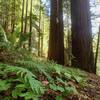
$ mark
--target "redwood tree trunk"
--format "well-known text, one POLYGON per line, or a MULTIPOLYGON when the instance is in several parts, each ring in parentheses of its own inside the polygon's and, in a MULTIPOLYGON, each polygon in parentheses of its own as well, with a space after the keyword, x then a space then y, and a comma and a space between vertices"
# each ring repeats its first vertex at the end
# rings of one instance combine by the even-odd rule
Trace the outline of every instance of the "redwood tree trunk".
POLYGON ((94 66, 94 59, 93 54, 92 43, 92 39, 91 24, 90 11, 89 4, 89 0, 71 0, 71 12, 72 18, 71 16, 72 20, 72 53, 74 57, 74 59, 72 61, 73 66, 78 67, 86 71, 90 72, 94 72, 94 73, 96 72, 96 68, 94 66))
POLYGON ((49 60, 53 60, 59 64, 62 64, 63 66, 64 62, 64 40, 63 25, 63 17, 62 4, 62 0, 51 0, 51 10, 50 25, 50 30, 49 43, 48 58, 49 60))

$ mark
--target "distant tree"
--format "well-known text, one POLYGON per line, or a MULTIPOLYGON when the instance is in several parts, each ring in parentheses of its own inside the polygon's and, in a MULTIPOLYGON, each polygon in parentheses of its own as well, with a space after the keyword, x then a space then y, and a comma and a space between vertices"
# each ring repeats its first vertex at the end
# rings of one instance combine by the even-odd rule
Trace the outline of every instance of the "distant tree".
POLYGON ((96 52, 95 59, 95 67, 97 67, 97 63, 99 50, 100 38, 100 27, 99 25, 99 29, 97 42, 96 52))
POLYGON ((21 4, 21 0, 0 0, 0 24, 3 28, 6 33, 8 33, 7 35, 8 35, 8 38, 10 34, 9 33, 12 33, 14 32, 16 28, 14 27, 19 24, 20 20, 20 13, 21 9, 20 11, 21 4))
POLYGON ((15 26, 16 14, 16 0, 12 0, 12 8, 11 6, 12 10, 11 21, 12 33, 15 31, 15 26))
POLYGON ((6 1, 2 0, 1 1, 1 11, 2 15, 1 13, 2 19, 2 27, 3 27, 5 32, 7 33, 8 32, 8 28, 9 20, 8 22, 9 18, 9 14, 10 6, 9 8, 10 1, 4 0, 6 1))
POLYGON ((26 0, 26 10, 25 19, 25 23, 24 32, 25 34, 27 30, 27 26, 28 22, 27 24, 28 18, 28 0, 26 0))
POLYGON ((75 67, 78 67, 86 71, 96 73, 96 69, 94 65, 93 49, 92 48, 92 37, 91 26, 90 9, 89 4, 89 0, 71 0, 71 11, 72 27, 72 53, 74 57, 72 61, 72 65, 75 67))
POLYGON ((31 50, 32 40, 32 6, 33 0, 31 0, 30 5, 30 29, 29 34, 30 32, 29 41, 29 50, 31 50))
POLYGON ((43 12, 42 19, 43 19, 42 23, 42 27, 41 40, 41 56, 43 56, 43 48, 44 36, 44 14, 43 12))
POLYGON ((41 47, 40 48, 41 44, 40 46, 41 43, 41 16, 42 18, 41 13, 41 0, 39 0, 39 28, 38 41, 38 56, 42 55, 41 54, 41 49, 40 51, 41 47))
POLYGON ((23 32, 23 26, 24 14, 24 10, 25 6, 24 8, 25 4, 25 0, 23 0, 22 5, 22 10, 21 23, 21 35, 23 32))
POLYGON ((64 62, 64 40, 63 25, 63 15, 62 4, 62 0, 51 0, 51 9, 50 24, 50 29, 49 42, 48 57, 49 60, 53 60, 59 64, 62 64, 63 66, 64 62))

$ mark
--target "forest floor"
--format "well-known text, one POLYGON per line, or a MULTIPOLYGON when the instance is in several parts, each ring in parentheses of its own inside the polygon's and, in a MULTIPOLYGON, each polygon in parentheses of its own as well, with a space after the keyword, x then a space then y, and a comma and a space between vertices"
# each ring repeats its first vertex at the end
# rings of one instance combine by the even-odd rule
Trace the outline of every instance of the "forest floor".
POLYGON ((80 92, 83 96, 87 98, 87 100, 100 100, 100 77, 94 74, 87 73, 88 77, 87 78, 87 86, 82 89, 79 89, 80 92))
MULTIPOLYGON (((74 85, 76 88, 77 86, 77 89, 79 93, 78 95, 73 95, 73 94, 63 98, 63 100, 100 100, 100 76, 94 75, 96 74, 87 73, 87 85, 84 87, 83 88, 79 86, 79 85, 72 81, 69 82, 69 84, 74 85)), ((55 95, 56 94, 56 95, 60 93, 56 93, 54 92, 51 90, 50 92, 45 94, 41 100, 55 100, 52 96, 51 98, 51 94, 55 95)))
MULTIPOLYGON (((4 51, 1 52, 0 57, 0 62, 5 63, 9 65, 13 65, 13 66, 17 64, 19 67, 24 68, 30 69, 32 68, 31 72, 35 75, 35 72, 33 71, 32 70, 35 69, 42 71, 37 73, 37 71, 36 71, 37 78, 39 82, 43 83, 46 89, 45 93, 41 95, 41 98, 37 100, 100 100, 100 76, 98 76, 94 74, 85 72, 80 70, 80 71, 76 69, 67 67, 61 66, 52 62, 48 62, 47 60, 43 60, 37 57, 35 61, 35 58, 31 59, 33 60, 27 61, 25 60, 24 63, 22 63, 17 61, 17 63, 15 63, 16 59, 18 60, 19 58, 20 57, 18 53, 14 51, 15 52, 9 51, 9 52, 4 50, 4 51), (75 87, 78 92, 78 94, 73 94, 67 95, 66 91, 63 99, 57 98, 59 99, 55 99, 55 97, 62 95, 62 87, 66 85, 65 82, 69 86, 75 87), (86 76, 86 84, 85 86, 81 86, 78 82, 77 79, 78 77, 80 81, 80 76, 83 72, 86 76), (54 80, 55 85, 53 83, 51 84, 46 76, 47 74, 51 76, 54 80), (55 88, 58 88, 57 86, 59 86, 59 89, 56 92, 55 88), (50 84, 54 87, 51 88, 49 86, 50 84), (61 79, 58 82, 57 77, 61 79), (68 78, 69 74, 71 76, 70 79, 68 78), (65 74, 67 73, 67 77, 64 76, 66 76, 65 74), (74 79, 73 77, 74 75, 74 79), (60 93, 59 91, 60 89, 60 93), (40 70, 41 69, 43 70, 40 70), (60 77, 61 76, 63 77, 60 77), (56 87, 55 86, 56 84, 56 87)), ((9 74, 4 72, 4 75, 3 77, 3 74, 1 69, 0 75, 2 76, 1 78, 0 76, 1 81, 3 79, 5 81, 6 80, 8 80, 8 78, 11 78, 7 76, 7 79, 5 77, 4 79, 2 78, 5 76, 6 73, 7 75, 9 74)), ((25 99, 0 99, 1 100, 27 100, 25 99)), ((4 94, 3 96, 1 95, 2 91, 0 94, 3 98, 7 96, 7 95, 4 94)), ((13 79, 15 79, 17 74, 15 76, 15 73, 13 79)), ((27 54, 23 56, 27 57, 26 56, 29 54, 27 54)), ((16 85, 19 85, 19 83, 16 83, 16 85)), ((10 95, 11 93, 13 91, 10 91, 10 95)), ((23 57, 22 59, 21 57, 22 61, 23 62, 23 57)), ((6 90, 5 93, 8 93, 6 90)), ((5 85, 4 83, 3 87, 5 85)), ((2 83, 1 86, 2 88, 2 83)), ((33 99, 28 99, 31 100, 33 99)), ((27 59, 29 59, 28 57, 27 59)), ((0 67, 2 68, 2 66, 0 67)), ((83 77, 82 79, 84 79, 83 77)), ((11 86, 10 88, 12 88, 11 86)), ((72 89, 71 87, 70 89, 72 89)), ((33 100, 35 100, 34 98, 33 100)), ((12 74, 11 75, 12 77, 12 74)), ((19 78, 20 80, 20 77, 19 78)), ((67 88, 68 90, 68 87, 67 88)), ((28 92, 28 89, 27 90, 28 92)))

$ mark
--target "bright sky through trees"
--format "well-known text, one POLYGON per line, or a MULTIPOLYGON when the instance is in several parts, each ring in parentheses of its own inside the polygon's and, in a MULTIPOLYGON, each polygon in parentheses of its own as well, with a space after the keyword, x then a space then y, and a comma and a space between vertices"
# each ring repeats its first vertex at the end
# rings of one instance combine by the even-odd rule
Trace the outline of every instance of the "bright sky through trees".
POLYGON ((100 19, 100 0, 90 0, 91 2, 90 3, 92 7, 91 6, 91 10, 92 14, 95 14, 96 15, 92 21, 92 27, 93 33, 95 33, 99 31, 100 19), (93 8, 93 6, 94 6, 94 7, 93 8))

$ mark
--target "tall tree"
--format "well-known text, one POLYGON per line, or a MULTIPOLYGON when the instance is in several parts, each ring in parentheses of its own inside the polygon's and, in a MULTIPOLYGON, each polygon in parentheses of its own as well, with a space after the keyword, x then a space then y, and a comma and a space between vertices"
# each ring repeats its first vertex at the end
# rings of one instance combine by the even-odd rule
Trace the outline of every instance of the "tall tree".
POLYGON ((22 11, 21 24, 21 35, 23 32, 23 24, 24 14, 24 10, 25 6, 24 8, 25 2, 25 0, 23 0, 22 5, 22 11))
POLYGON ((44 30, 45 32, 44 27, 44 12, 42 16, 43 17, 42 20, 43 18, 42 24, 42 28, 41 41, 41 58, 43 55, 43 48, 44 36, 44 30))
POLYGON ((33 0, 31 0, 30 4, 31 2, 30 7, 30 30, 29 34, 30 32, 29 41, 29 50, 31 50, 31 48, 32 42, 31 44, 32 40, 32 6, 33 0))
POLYGON ((25 34, 27 30, 27 26, 28 14, 28 0, 26 0, 26 10, 25 19, 25 23, 24 32, 25 34))
POLYGON ((99 51, 99 47, 100 39, 100 27, 99 25, 99 29, 97 42, 96 52, 95 59, 95 67, 97 67, 97 63, 99 51))
POLYGON ((9 17, 9 13, 8 8, 9 10, 8 6, 9 8, 9 2, 6 0, 5 1, 5 2, 3 6, 4 6, 3 9, 4 13, 3 11, 4 15, 4 20, 3 27, 6 33, 8 32, 8 23, 9 17))
POLYGON ((94 60, 92 46, 92 39, 91 24, 90 11, 89 0, 71 0, 71 11, 72 27, 72 53, 74 57, 72 61, 73 66, 78 67, 82 69, 90 72, 94 72, 94 73, 96 72, 96 68, 94 66, 94 60))
POLYGON ((50 30, 49 43, 48 58, 49 60, 53 60, 57 62, 59 64, 64 64, 64 40, 63 25, 63 15, 62 4, 62 0, 51 0, 51 9, 50 24, 50 30))
POLYGON ((41 47, 40 43, 41 45, 41 0, 39 0, 39 28, 38 41, 38 56, 42 55, 41 54, 41 50, 39 49, 41 49, 40 45, 41 47))
POLYGON ((0 0, 0 23, 6 33, 6 34, 9 38, 11 34, 8 33, 14 33, 15 29, 15 25, 16 27, 20 22, 20 13, 21 9, 20 11, 21 3, 20 4, 21 0, 0 0))
POLYGON ((16 17, 15 19, 16 15, 16 0, 12 0, 12 12, 11 21, 12 33, 14 32, 15 28, 15 23, 16 17))

